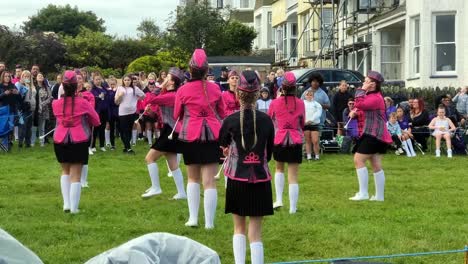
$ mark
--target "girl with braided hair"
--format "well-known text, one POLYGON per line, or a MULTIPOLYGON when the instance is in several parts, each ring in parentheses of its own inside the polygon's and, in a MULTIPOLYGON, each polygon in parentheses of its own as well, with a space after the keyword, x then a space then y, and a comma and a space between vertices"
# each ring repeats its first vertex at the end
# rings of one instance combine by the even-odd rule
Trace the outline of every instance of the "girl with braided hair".
POLYGON ((89 155, 88 151, 89 141, 92 133, 89 125, 96 126, 100 125, 100 120, 98 114, 90 104, 82 96, 76 96, 78 82, 76 73, 72 71, 66 71, 63 76, 63 87, 64 93, 63 97, 57 100, 53 101, 52 106, 53 112, 56 117, 56 128, 54 134, 54 148, 56 157, 62 168, 61 185, 61 189, 64 203, 63 208, 64 212, 78 213, 78 207, 80 199, 81 189, 81 185, 80 181, 83 164, 87 164, 89 155))
POLYGON ((225 116, 224 104, 219 87, 214 83, 204 80, 208 70, 208 64, 207 57, 203 49, 196 49, 193 54, 189 65, 191 77, 190 81, 180 87, 176 93, 174 111, 173 117, 181 123, 180 129, 175 128, 178 133, 179 145, 184 157, 184 162, 187 167, 188 180, 187 189, 187 197, 190 217, 185 226, 198 226, 198 214, 200 194, 200 180, 203 180, 204 190, 205 229, 213 229, 217 202, 217 196, 216 183, 214 177, 217 173, 217 168, 220 157, 220 150, 218 141, 219 131, 221 127, 221 121, 225 116))
POLYGON ((282 84, 282 95, 271 103, 268 113, 272 119, 275 129, 275 135, 273 152, 273 156, 276 162, 275 184, 276 196, 276 201, 273 206, 278 208, 283 206, 282 197, 284 186, 284 165, 288 162, 288 178, 289 186, 290 214, 296 213, 299 192, 298 181, 298 172, 299 164, 302 163, 302 145, 304 137, 303 131, 305 124, 305 108, 304 101, 296 97, 296 78, 292 72, 285 72, 282 84))
POLYGON ((235 263, 245 263, 246 245, 246 216, 250 217, 248 232, 250 244, 252 263, 263 263, 263 245, 261 241, 261 228, 263 216, 273 214, 271 183, 271 175, 268 168, 268 163, 271 158, 273 146, 274 134, 273 124, 268 115, 254 108, 259 95, 260 81, 255 71, 243 71, 240 77, 240 83, 236 93, 240 103, 240 111, 233 113, 224 120, 220 132, 219 143, 227 160, 224 173, 228 178, 226 192, 226 203, 225 212, 233 214, 234 227, 233 246, 235 263))

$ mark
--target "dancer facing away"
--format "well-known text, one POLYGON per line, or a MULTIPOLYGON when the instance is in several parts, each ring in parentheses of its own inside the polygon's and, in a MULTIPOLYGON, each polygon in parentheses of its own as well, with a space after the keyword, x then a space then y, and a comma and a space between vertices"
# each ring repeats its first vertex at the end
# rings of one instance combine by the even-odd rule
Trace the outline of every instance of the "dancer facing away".
POLYGON ((218 163, 220 158, 220 150, 218 141, 219 131, 221 127, 221 121, 225 116, 224 105, 219 88, 215 83, 207 82, 205 79, 208 69, 208 64, 207 57, 203 49, 196 49, 193 54, 189 66, 191 76, 191 80, 179 88, 176 95, 174 113, 174 118, 180 122, 182 126, 179 132, 179 142, 188 174, 187 195, 190 216, 186 226, 198 226, 198 214, 200 194, 200 180, 203 180, 204 190, 205 228, 210 229, 214 228, 214 223, 217 201, 217 196, 216 183, 214 177, 217 172, 218 163))
POLYGON ((240 84, 237 90, 237 96, 240 102, 240 111, 231 115, 224 120, 220 133, 220 143, 227 160, 224 172, 228 179, 226 193, 226 205, 225 212, 233 214, 234 229, 233 246, 235 264, 245 264, 246 246, 246 217, 249 216, 248 238, 249 236, 252 264, 264 264, 263 244, 261 238, 261 231, 263 216, 273 215, 271 181, 271 175, 268 168, 268 163, 271 158, 274 138, 274 129, 272 121, 267 114, 255 109, 255 105, 260 87, 260 81, 256 73, 252 71, 243 71, 240 78, 240 84))
POLYGON ((280 97, 276 99, 271 103, 268 114, 272 118, 276 133, 274 141, 273 156, 276 162, 275 184, 276 196, 276 201, 273 208, 278 208, 283 206, 282 197, 284 186, 284 165, 288 162, 288 180, 289 186, 290 214, 296 213, 299 192, 298 175, 299 164, 302 163, 302 155, 303 131, 305 123, 305 108, 304 101, 296 97, 296 78, 292 72, 285 72, 281 89, 283 93, 280 97))
POLYGON ((354 154, 354 162, 358 178, 359 186, 359 192, 349 199, 356 201, 365 200, 369 199, 368 190, 368 171, 366 165, 366 161, 370 161, 374 174, 376 194, 369 200, 376 201, 384 201, 384 195, 385 177, 381 162, 382 158, 381 154, 385 154, 389 144, 392 144, 392 138, 386 127, 386 116, 385 105, 381 90, 381 84, 384 80, 381 74, 375 71, 369 71, 362 88, 357 89, 355 95, 355 109, 349 113, 349 118, 357 118, 358 124, 359 137, 353 150, 354 154))
POLYGON ((173 196, 173 199, 186 199, 186 194, 184 188, 183 176, 177 160, 177 141, 178 133, 172 133, 174 126, 179 125, 174 118, 174 107, 176 92, 184 79, 183 73, 178 68, 171 68, 168 72, 165 83, 159 95, 147 93, 148 97, 146 100, 149 105, 158 105, 161 111, 161 116, 163 127, 161 130, 161 134, 157 141, 152 145, 145 159, 146 160, 152 186, 141 196, 145 198, 160 194, 162 191, 160 186, 158 166, 156 162, 161 156, 165 156, 168 162, 177 190, 177 194, 173 196))
POLYGON ((63 209, 65 212, 78 213, 78 209, 81 191, 81 185, 80 181, 82 168, 83 164, 87 163, 89 155, 88 150, 88 145, 91 134, 90 125, 95 127, 100 125, 99 116, 92 106, 82 97, 76 96, 77 88, 77 80, 75 72, 71 71, 66 71, 63 76, 63 83, 64 93, 63 97, 52 102, 53 111, 57 121, 54 136, 54 148, 57 160, 62 165, 61 188, 63 199, 63 209))

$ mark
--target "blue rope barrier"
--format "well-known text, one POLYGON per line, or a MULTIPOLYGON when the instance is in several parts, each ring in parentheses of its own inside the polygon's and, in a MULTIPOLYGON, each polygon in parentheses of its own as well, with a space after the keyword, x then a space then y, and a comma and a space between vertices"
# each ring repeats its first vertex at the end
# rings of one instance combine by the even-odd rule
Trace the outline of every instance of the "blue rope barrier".
POLYGON ((279 262, 274 262, 269 264, 288 264, 311 263, 322 263, 326 262, 349 261, 358 260, 379 259, 383 259, 403 257, 413 257, 431 255, 449 254, 458 253, 468 252, 468 246, 465 246, 464 249, 456 250, 438 251, 430 252, 410 253, 406 253, 389 255, 373 256, 356 257, 332 258, 328 259, 306 260, 299 261, 279 262))

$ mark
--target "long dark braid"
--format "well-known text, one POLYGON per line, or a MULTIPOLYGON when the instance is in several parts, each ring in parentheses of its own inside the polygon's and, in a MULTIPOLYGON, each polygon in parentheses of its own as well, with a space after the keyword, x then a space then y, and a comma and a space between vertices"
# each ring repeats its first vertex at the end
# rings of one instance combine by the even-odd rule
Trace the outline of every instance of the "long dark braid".
POLYGON ((66 110, 65 112, 66 106, 66 99, 67 97, 71 97, 72 99, 72 106, 71 115, 72 117, 74 112, 75 98, 77 88, 77 84, 63 84, 64 94, 63 114, 64 118, 66 115, 66 110))

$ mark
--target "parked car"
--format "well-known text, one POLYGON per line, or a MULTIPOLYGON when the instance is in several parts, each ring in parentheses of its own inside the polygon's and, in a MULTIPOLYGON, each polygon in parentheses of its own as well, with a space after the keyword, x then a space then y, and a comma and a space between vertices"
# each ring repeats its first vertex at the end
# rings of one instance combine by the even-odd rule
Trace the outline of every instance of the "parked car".
POLYGON ((328 91, 332 88, 337 87, 342 80, 346 80, 350 86, 358 87, 362 86, 365 77, 359 72, 351 70, 331 68, 307 68, 303 69, 292 70, 296 78, 296 82, 298 93, 299 95, 308 88, 310 87, 310 83, 308 83, 309 78, 312 73, 318 72, 323 76, 324 80, 323 88, 328 91))

